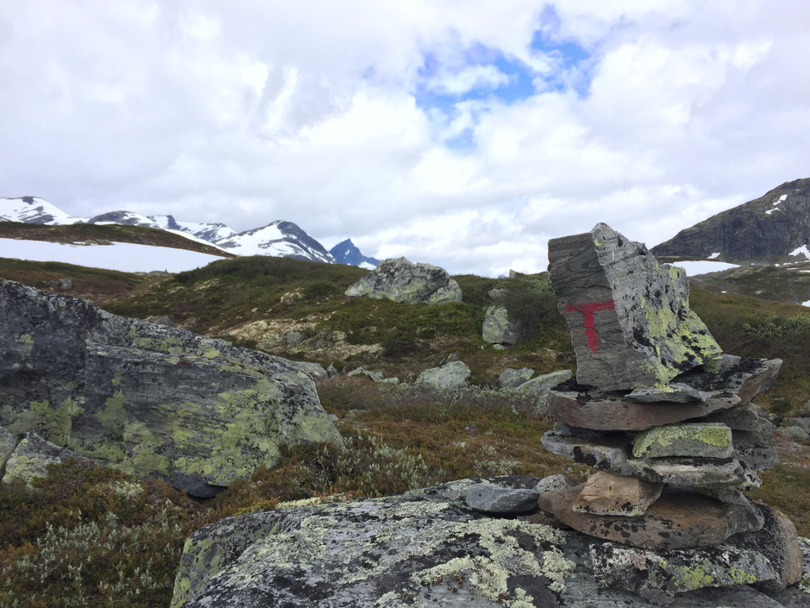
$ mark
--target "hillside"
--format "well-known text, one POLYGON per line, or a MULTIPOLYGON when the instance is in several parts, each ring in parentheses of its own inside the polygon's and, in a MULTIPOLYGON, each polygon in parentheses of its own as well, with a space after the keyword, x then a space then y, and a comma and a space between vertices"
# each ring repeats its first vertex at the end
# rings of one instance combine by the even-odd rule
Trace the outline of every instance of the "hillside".
POLYGON ((784 183, 761 197, 723 212, 680 232, 672 239, 650 249, 657 256, 690 256, 698 258, 714 258, 726 261, 766 260, 778 256, 797 256, 801 253, 804 260, 808 259, 807 250, 799 251, 810 243, 810 177, 784 183))

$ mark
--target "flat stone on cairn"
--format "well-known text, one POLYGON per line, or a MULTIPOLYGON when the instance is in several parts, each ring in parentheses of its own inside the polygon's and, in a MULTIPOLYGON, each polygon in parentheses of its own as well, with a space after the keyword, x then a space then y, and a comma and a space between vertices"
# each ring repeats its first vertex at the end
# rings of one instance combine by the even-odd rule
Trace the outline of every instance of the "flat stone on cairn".
POLYGON ((761 485, 756 470, 772 467, 777 459, 768 423, 760 418, 750 400, 772 386, 782 362, 724 355, 704 324, 688 306, 689 286, 684 270, 657 262, 642 244, 632 242, 602 223, 591 232, 549 241, 549 276, 560 310, 568 322, 577 359, 577 377, 558 386, 548 396, 549 412, 558 422, 541 440, 548 451, 597 469, 584 485, 541 493, 537 500, 540 509, 570 528, 610 543, 593 545, 591 559, 601 586, 630 590, 658 603, 670 603, 676 594, 702 587, 758 583, 773 591, 797 582, 796 568, 786 556, 799 555, 798 538, 784 515, 749 500, 742 492, 761 485), (690 562, 706 576, 688 570, 690 562))

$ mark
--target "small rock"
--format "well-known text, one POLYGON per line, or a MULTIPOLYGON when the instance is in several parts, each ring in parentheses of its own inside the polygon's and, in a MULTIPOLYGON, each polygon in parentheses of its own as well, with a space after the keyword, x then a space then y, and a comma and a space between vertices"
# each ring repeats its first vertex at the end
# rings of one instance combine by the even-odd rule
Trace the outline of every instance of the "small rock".
POLYGON ((774 432, 795 441, 806 441, 810 440, 810 434, 802 428, 797 426, 790 426, 788 427, 777 427, 774 432))
POLYGON ((58 289, 63 290, 67 290, 72 289, 72 282, 71 278, 63 278, 58 280, 58 289))
POLYGON ((413 304, 419 303, 438 304, 462 301, 462 293, 458 284, 444 269, 427 264, 414 264, 404 258, 383 260, 375 269, 346 290, 345 295, 350 298, 357 297, 369 297, 375 299, 385 298, 398 302, 413 304))
POLYGON ((155 324, 164 326, 173 327, 175 325, 172 319, 167 315, 162 315, 155 320, 155 324))
POLYGON ((16 478, 20 478, 30 485, 34 478, 39 477, 43 478, 47 477, 47 465, 60 463, 70 459, 87 460, 71 451, 47 441, 33 432, 29 432, 18 444, 6 462, 5 473, 1 483, 9 483, 16 478))
POLYGON ((806 417, 792 417, 788 418, 784 418, 781 423, 781 426, 787 427, 794 426, 798 427, 810 433, 810 418, 806 417))
POLYGON ((733 454, 731 429, 722 423, 692 423, 658 427, 639 433, 636 437, 633 449, 633 455, 637 458, 656 458, 685 456, 689 457, 712 458, 723 459, 728 458, 733 454))
POLYGON ((468 490, 466 496, 466 504, 473 509, 489 513, 504 514, 524 514, 537 510, 537 499, 540 493, 536 490, 528 489, 513 489, 500 487, 487 484, 473 484, 468 490))
POLYGON ((567 489, 573 487, 575 484, 563 474, 557 474, 542 478, 536 485, 537 492, 549 492, 562 489, 567 489))
POLYGON ((541 375, 527 381, 519 385, 517 389, 519 393, 532 396, 535 400, 535 405, 539 412, 546 412, 548 408, 548 395, 552 388, 569 379, 572 374, 571 370, 559 370, 550 373, 541 375))
POLYGON ((500 375, 498 379, 499 383, 502 388, 516 388, 531 379, 532 375, 534 374, 534 370, 530 368, 515 369, 511 368, 506 368, 500 375))
POLYGON ((465 387, 470 376, 470 369, 467 365, 460 361, 453 361, 439 368, 431 368, 422 372, 416 380, 416 384, 421 384, 440 389, 456 390, 465 387))
POLYGON ((304 340, 306 336, 304 332, 298 331, 288 331, 284 336, 284 340, 286 348, 289 349, 293 348, 304 340))
POLYGON ((589 477, 573 504, 574 511, 599 515, 612 515, 630 517, 642 516, 647 510, 660 496, 663 488, 663 484, 646 482, 633 478, 616 475, 602 471, 598 471, 589 477))
POLYGON ((760 551, 743 549, 726 544, 718 546, 655 551, 626 547, 612 543, 591 545, 590 556, 600 588, 618 588, 634 592, 655 604, 668 604, 672 602, 676 594, 688 592, 707 587, 721 587, 775 580, 777 573, 767 558, 760 551))
POLYGON ((326 370, 327 374, 330 379, 340 375, 340 372, 335 367, 333 363, 330 363, 326 370))
POLYGON ((694 492, 666 490, 647 510, 644 515, 636 517, 609 515, 603 516, 575 511, 574 507, 585 483, 570 489, 540 494, 538 498, 538 507, 552 514, 563 523, 585 534, 631 546, 652 549, 674 549, 719 544, 734 534, 760 529, 762 522, 749 508, 736 505, 726 504, 694 492))
POLYGON ((365 370, 362 366, 348 372, 347 376, 352 377, 356 376, 366 378, 375 382, 379 382, 383 380, 384 377, 382 373, 368 370, 365 370))

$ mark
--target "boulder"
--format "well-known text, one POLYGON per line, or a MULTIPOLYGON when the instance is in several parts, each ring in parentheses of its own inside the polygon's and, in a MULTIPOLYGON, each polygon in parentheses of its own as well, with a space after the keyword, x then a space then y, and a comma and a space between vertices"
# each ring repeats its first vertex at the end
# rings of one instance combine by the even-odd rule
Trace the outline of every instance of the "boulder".
POLYGON ((805 431, 810 433, 810 418, 804 417, 791 417, 785 418, 781 421, 781 426, 785 427, 789 427, 793 426, 801 428, 805 431))
MULTIPOLYGON (((227 518, 197 530, 186 543, 177 574, 171 608, 295 606, 321 605, 348 608, 357 606, 447 608, 558 607, 583 608, 651 608, 654 604, 627 589, 600 588, 591 566, 590 549, 604 543, 586 536, 506 517, 492 518, 466 507, 465 496, 471 484, 486 481, 507 487, 529 487, 540 481, 462 480, 436 487, 383 498, 321 504, 227 518)), ((687 591, 676 596, 671 608, 716 608, 720 606, 755 606, 759 608, 797 607, 803 592, 791 587, 783 605, 749 586, 737 586, 687 591)))
POLYGON ((489 484, 474 484, 469 487, 466 496, 466 505, 478 511, 496 514, 526 514, 537 510, 537 499, 540 492, 534 489, 508 488, 499 487, 489 484))
POLYGON ((294 365, 298 367, 310 376, 314 381, 325 380, 329 377, 327 372, 320 364, 311 362, 289 361, 294 365))
POLYGON ((532 375, 534 374, 534 370, 530 368, 514 369, 508 368, 500 374, 498 379, 499 383, 502 388, 516 388, 531 379, 532 375))
POLYGON ((486 309, 483 325, 482 338, 485 342, 507 346, 513 345, 519 341, 521 325, 516 322, 510 322, 507 307, 500 305, 493 305, 486 309))
POLYGON ((703 323, 688 306, 689 284, 684 269, 658 263, 644 245, 630 241, 604 224, 597 224, 590 233, 549 240, 549 279, 558 299, 558 307, 568 323, 577 360, 577 380, 580 384, 598 387, 604 390, 620 390, 667 383, 680 374, 720 355, 721 350, 703 323))
POLYGON ((573 511, 598 515, 613 515, 631 517, 642 516, 647 510, 660 496, 663 489, 663 484, 645 482, 634 478, 615 475, 602 471, 598 471, 589 477, 573 504, 573 511))
POLYGON ((290 361, 202 337, 191 332, 109 314, 78 299, 36 290, 17 283, 0 280, 0 383, 4 388, 0 424, 17 435, 32 431, 48 441, 104 465, 110 465, 139 477, 158 476, 198 497, 211 496, 235 480, 249 477, 258 466, 274 467, 279 461, 281 446, 323 441, 342 446, 341 436, 321 406, 311 377, 290 361))
POLYGON ((466 386, 471 372, 469 367, 461 361, 452 361, 438 368, 431 368, 423 371, 418 377, 415 384, 426 385, 438 389, 457 390, 466 386))
POLYGON ((787 426, 789 427, 780 426, 773 431, 782 436, 795 441, 806 441, 810 440, 810 434, 802 428, 797 426, 787 426))
POLYGON ((47 477, 47 465, 60 463, 72 459, 87 460, 69 450, 56 445, 45 440, 35 433, 29 431, 16 446, 5 464, 5 472, 1 483, 8 483, 18 478, 22 479, 30 486, 33 479, 47 477))
POLYGON ((578 511, 574 508, 585 483, 573 488, 540 494, 537 502, 541 509, 551 513, 561 522, 580 532, 599 538, 631 546, 652 549, 672 549, 720 544, 734 534, 760 529, 763 523, 758 513, 747 507, 724 503, 694 492, 665 490, 659 498, 641 516, 629 517, 622 515, 599 515, 578 511))
POLYGON ((556 371, 541 375, 526 381, 518 386, 518 391, 524 394, 531 394, 538 398, 545 398, 552 388, 571 378, 572 374, 571 370, 558 370, 556 371))
POLYGON ((731 457, 733 452, 732 443, 732 432, 729 427, 721 423, 694 423, 658 427, 638 433, 635 439, 633 449, 633 456, 637 458, 656 458, 686 456, 691 457, 724 459, 731 457))
MULTIPOLYGON (((730 545, 670 550, 658 550, 654 551, 608 543, 590 546, 590 555, 596 577, 601 588, 618 588, 632 591, 656 604, 671 604, 676 595, 690 592, 706 587, 722 587, 771 581, 778 576, 769 559, 756 549, 741 549, 730 545)), ((733 603, 732 606, 769 606, 764 604, 733 603)))
POLYGON ((427 264, 418 263, 414 264, 404 258, 390 259, 382 261, 377 268, 348 288, 344 295, 348 297, 368 297, 376 299, 386 298, 398 302, 410 304, 422 303, 433 304, 441 304, 451 302, 461 302, 462 292, 456 281, 450 278, 449 274, 441 268, 427 264))

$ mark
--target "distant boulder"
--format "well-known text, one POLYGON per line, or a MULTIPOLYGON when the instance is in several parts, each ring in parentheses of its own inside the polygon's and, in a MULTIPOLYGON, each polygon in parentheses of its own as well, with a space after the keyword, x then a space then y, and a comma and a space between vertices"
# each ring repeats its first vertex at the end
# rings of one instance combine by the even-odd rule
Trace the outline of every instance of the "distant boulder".
POLYGON ((456 390, 465 387, 470 376, 471 372, 470 368, 461 361, 452 361, 437 368, 431 368, 422 372, 416 380, 416 384, 426 385, 434 388, 443 389, 456 390))
POLYGON ((199 336, 192 332, 113 315, 75 298, 44 292, 0 278, 0 384, 3 395, 0 425, 17 435, 33 432, 56 446, 140 477, 158 476, 198 497, 212 496, 237 479, 248 478, 258 466, 273 467, 279 462, 282 446, 311 442, 328 442, 342 446, 342 438, 320 404, 312 377, 300 364, 199 336))
POLYGON ((368 297, 376 299, 386 298, 398 302, 410 304, 422 303, 439 304, 462 301, 462 293, 458 284, 443 268, 421 263, 414 264, 404 258, 383 260, 378 267, 349 288, 344 294, 348 297, 368 297))

